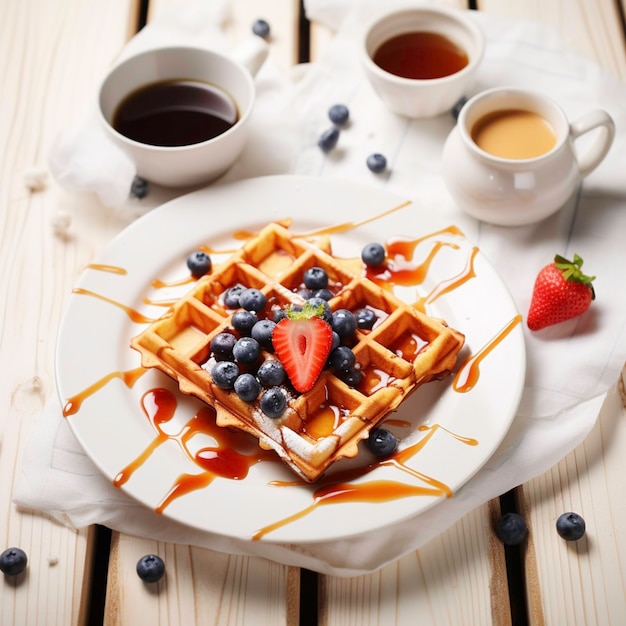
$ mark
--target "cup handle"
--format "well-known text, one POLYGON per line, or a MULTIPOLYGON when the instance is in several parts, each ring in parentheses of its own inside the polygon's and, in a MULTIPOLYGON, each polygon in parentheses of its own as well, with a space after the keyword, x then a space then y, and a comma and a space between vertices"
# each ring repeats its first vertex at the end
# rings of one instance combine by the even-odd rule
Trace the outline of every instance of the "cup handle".
POLYGON ((235 61, 246 67, 253 77, 255 76, 267 58, 269 53, 269 46, 261 37, 255 36, 246 39, 236 46, 231 53, 231 58, 235 61))
POLYGON ((570 134, 574 140, 586 133, 597 128, 601 129, 600 134, 595 140, 587 149, 585 153, 578 158, 579 169, 581 177, 585 177, 595 169, 605 157, 611 147, 615 134, 615 125, 613 120, 609 114, 602 110, 592 110, 587 113, 570 125, 570 134))

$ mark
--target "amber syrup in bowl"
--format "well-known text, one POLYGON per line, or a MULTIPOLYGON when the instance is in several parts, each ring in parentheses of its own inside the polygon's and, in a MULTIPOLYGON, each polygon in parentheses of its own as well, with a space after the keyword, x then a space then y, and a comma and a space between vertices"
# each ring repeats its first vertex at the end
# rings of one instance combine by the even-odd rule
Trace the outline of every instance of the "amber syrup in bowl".
POLYGON ((374 53, 373 58, 374 63, 384 70, 397 76, 409 79, 437 79, 457 73, 469 64, 469 58, 467 52, 447 37, 438 33, 423 31, 414 31, 399 34, 392 37, 381 44, 374 53))

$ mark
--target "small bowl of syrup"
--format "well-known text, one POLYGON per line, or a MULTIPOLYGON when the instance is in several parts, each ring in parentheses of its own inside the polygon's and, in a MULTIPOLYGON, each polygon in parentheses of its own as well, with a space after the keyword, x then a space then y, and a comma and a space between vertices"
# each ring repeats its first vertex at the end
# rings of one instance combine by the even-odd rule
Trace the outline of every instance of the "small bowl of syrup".
POLYGON ((418 7, 403 9, 377 17, 367 25, 363 36, 362 59, 366 74, 374 90, 389 109, 395 113, 412 118, 431 117, 451 110, 462 97, 466 96, 484 54, 484 35, 468 11, 438 7, 418 7))

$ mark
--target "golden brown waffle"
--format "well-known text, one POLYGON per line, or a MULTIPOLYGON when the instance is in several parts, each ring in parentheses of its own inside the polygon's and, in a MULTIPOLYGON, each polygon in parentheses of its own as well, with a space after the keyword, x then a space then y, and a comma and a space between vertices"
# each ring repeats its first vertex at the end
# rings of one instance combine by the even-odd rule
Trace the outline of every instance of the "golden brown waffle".
MULTIPOLYGON (((329 238, 306 239, 293 236, 279 224, 270 224, 224 263, 199 280, 191 291, 174 304, 168 312, 131 341, 131 346, 141 353, 143 367, 157 368, 177 381, 182 392, 198 397, 216 409, 218 426, 238 428, 258 438, 261 447, 275 450, 291 469, 308 482, 316 481, 337 459, 357 456, 359 442, 422 383, 447 375, 454 366, 465 337, 441 321, 426 316, 366 278, 363 271, 354 272, 352 265, 331 257, 329 238), (379 318, 371 331, 357 330, 351 343, 363 378, 357 388, 350 388, 327 367, 310 391, 301 395, 285 386, 289 406, 280 418, 269 418, 261 411, 258 403, 243 402, 234 391, 221 389, 214 383, 208 370, 211 364, 210 341, 219 332, 232 329, 230 318, 233 311, 223 308, 222 294, 237 283, 262 290, 269 301, 259 316, 273 318, 273 309, 304 302, 295 292, 301 287, 304 271, 315 265, 326 270, 334 296, 330 303, 333 310, 344 308, 354 311, 363 307, 373 307, 379 318)), ((261 358, 276 358, 270 353, 264 353, 261 358)))

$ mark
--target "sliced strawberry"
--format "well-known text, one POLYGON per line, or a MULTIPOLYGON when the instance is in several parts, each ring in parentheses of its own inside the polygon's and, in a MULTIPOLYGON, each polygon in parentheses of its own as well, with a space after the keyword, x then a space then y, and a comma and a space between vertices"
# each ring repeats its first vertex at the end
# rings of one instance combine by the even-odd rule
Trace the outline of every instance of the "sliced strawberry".
POLYGON ((332 344, 332 330, 329 324, 319 317, 318 307, 305 305, 302 311, 297 312, 289 310, 286 318, 282 319, 273 330, 272 343, 276 354, 282 363, 289 379, 296 390, 302 393, 309 391, 314 385, 326 363, 332 344))

